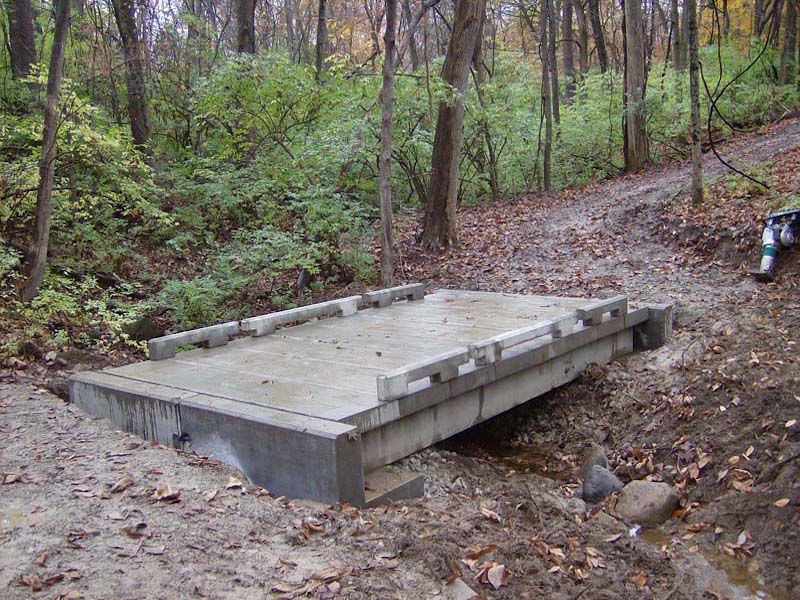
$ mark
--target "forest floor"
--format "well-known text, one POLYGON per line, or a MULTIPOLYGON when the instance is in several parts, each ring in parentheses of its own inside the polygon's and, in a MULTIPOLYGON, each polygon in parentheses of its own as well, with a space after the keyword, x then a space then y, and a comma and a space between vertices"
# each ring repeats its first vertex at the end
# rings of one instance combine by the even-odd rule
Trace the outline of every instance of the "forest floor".
POLYGON ((441 256, 424 253, 413 242, 416 218, 401 226, 398 278, 456 288, 585 296, 627 295, 633 300, 675 303, 674 336, 667 346, 586 371, 579 380, 440 445, 402 460, 404 466, 426 474, 426 497, 368 510, 287 499, 249 485, 237 471, 212 459, 148 444, 72 407, 42 387, 75 369, 102 366, 102 359, 47 355, 35 363, 8 362, 0 373, 0 591, 3 598, 256 598, 260 597, 379 598, 457 598, 458 579, 484 598, 739 598, 797 599, 800 588, 800 376, 798 361, 800 252, 783 252, 774 284, 756 284, 745 271, 760 260, 760 217, 800 191, 800 122, 786 121, 721 145, 724 156, 770 180, 770 192, 728 177, 710 155, 706 157, 708 202, 696 210, 686 197, 688 164, 671 164, 577 190, 466 207, 460 211, 461 246, 441 256), (681 508, 660 529, 637 532, 606 504, 587 507, 573 496, 582 447, 588 439, 604 443, 612 467, 623 481, 646 477, 676 483, 683 495, 681 508))

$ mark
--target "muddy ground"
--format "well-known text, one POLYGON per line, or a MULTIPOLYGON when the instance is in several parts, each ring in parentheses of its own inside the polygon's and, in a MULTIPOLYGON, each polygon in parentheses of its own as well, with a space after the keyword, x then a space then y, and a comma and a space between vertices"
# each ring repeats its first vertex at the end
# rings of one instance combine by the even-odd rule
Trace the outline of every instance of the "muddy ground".
MULTIPOLYGON (((0 371, 0 594, 3 598, 262 598, 274 597, 367 598, 451 598, 457 577, 484 598, 800 598, 800 377, 797 360, 800 264, 796 250, 781 257, 780 275, 774 284, 758 285, 745 272, 759 258, 758 214, 779 194, 798 193, 800 124, 791 120, 728 143, 721 149, 743 167, 760 165, 774 184, 769 194, 743 192, 728 180, 710 187, 708 205, 694 210, 685 199, 688 165, 677 164, 545 198, 525 197, 461 211, 462 246, 442 256, 427 255, 412 244, 414 223, 406 225, 398 276, 464 289, 602 296, 624 293, 632 299, 675 303, 674 338, 665 348, 630 356, 605 368, 590 368, 578 381, 454 439, 400 461, 426 475, 426 497, 368 511, 289 499, 249 485, 237 471, 214 460, 151 445, 86 415, 44 389, 70 370, 96 365, 70 357, 62 364, 52 355, 22 369, 18 363, 0 371), (588 439, 604 443, 614 470, 623 481, 647 477, 677 484, 683 495, 681 507, 659 530, 640 531, 615 516, 609 503, 590 507, 573 497, 581 450, 588 439)), ((719 178, 724 171, 706 157, 708 178, 719 178)))

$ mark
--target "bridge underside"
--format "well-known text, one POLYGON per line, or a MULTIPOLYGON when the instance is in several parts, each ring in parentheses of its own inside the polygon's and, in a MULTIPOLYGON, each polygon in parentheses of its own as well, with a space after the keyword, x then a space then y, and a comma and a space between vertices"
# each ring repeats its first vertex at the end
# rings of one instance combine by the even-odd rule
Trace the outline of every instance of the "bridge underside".
POLYGON ((363 506, 394 498, 421 495, 423 482, 419 478, 385 470, 384 466, 571 381, 590 363, 605 364, 640 347, 651 348, 662 344, 670 334, 670 306, 629 307, 625 297, 598 300, 442 290, 425 296, 417 284, 159 338, 150 342, 151 360, 113 369, 77 374, 71 381, 71 400, 90 413, 111 419, 117 426, 149 440, 209 455, 239 467, 253 483, 284 495, 363 506), (188 343, 206 346, 183 352, 174 352, 188 343), (251 335, 230 340, 230 336, 243 332, 251 335))

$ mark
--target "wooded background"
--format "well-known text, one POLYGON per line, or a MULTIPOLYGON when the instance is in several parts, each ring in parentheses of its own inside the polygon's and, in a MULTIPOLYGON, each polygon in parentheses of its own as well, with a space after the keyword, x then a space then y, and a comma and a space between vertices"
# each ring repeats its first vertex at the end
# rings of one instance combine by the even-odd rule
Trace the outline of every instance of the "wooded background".
POLYGON ((79 0, 73 1, 3 0, 0 106, 0 300, 43 325, 32 334, 70 337, 54 316, 65 312, 120 325, 137 315, 159 311, 176 329, 202 325, 261 307, 287 307, 333 283, 378 281, 371 235, 382 238, 380 280, 392 281, 393 212, 421 211, 419 242, 436 251, 458 242, 458 205, 580 185, 690 154, 695 139, 696 158, 730 133, 786 115, 798 106, 797 0, 620 0, 414 0, 79 0), (696 69, 688 69, 694 41, 699 55, 696 69), (700 84, 690 95, 692 72, 700 84), (691 95, 696 97, 693 136, 691 95))

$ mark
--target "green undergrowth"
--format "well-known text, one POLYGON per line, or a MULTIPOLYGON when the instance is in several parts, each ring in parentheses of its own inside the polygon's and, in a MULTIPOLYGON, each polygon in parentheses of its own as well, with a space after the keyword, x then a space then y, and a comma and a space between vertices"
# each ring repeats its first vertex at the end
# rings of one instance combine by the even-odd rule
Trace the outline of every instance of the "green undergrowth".
MULTIPOLYGON (((6 336, 0 343, 0 351, 12 355, 26 338, 52 347, 142 348, 123 333, 126 325, 146 314, 170 330, 181 330, 307 302, 355 282, 365 285, 376 283, 376 261, 370 249, 378 218, 377 157, 380 137, 379 77, 333 58, 319 83, 311 66, 291 63, 285 54, 275 52, 257 56, 225 57, 214 67, 172 81, 167 70, 150 98, 154 132, 152 153, 144 155, 132 146, 127 128, 113 117, 102 82, 90 85, 77 76, 64 82, 53 198, 50 268, 38 299, 26 306, 14 300, 21 259, 33 223, 42 127, 41 92, 32 92, 26 85, 9 82, 0 94, 0 299, 6 336), (311 281, 305 290, 294 287, 301 272, 311 281)), ((539 188, 541 181, 539 66, 499 53, 482 88, 482 103, 471 85, 467 94, 459 197, 462 204, 491 199, 492 157, 500 198, 539 188)), ((554 128, 553 183, 560 189, 614 176, 622 168, 622 76, 591 72, 579 76, 572 102, 561 104, 561 122, 554 128)), ((452 88, 420 72, 397 75, 394 120, 392 190, 396 211, 415 211, 427 197, 437 105, 454 100, 452 88)), ((652 158, 660 162, 688 153, 688 75, 657 65, 650 71, 646 101, 652 158)), ((798 104, 796 87, 775 85, 777 57, 769 51, 755 67, 729 87, 717 105, 726 121, 741 126, 764 122, 798 104)), ((715 48, 702 51, 704 74, 711 88, 722 87, 747 66, 748 58, 724 47, 721 85, 715 48)), ((42 90, 47 74, 38 69, 32 76, 42 90)), ((715 114, 711 127, 724 128, 723 118, 715 114)))

